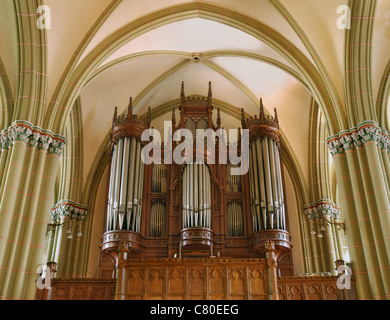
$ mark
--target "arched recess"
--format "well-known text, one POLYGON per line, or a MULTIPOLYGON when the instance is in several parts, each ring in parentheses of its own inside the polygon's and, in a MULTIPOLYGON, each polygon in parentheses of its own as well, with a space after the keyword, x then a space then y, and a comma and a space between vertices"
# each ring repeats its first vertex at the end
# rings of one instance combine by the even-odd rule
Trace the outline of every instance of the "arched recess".
MULTIPOLYGON (((96 223, 95 219, 104 219, 106 208, 96 208, 97 196, 100 188, 104 188, 106 181, 102 181, 103 177, 107 177, 107 168, 109 164, 111 150, 110 139, 110 135, 107 134, 96 155, 89 171, 83 192, 82 201, 90 207, 89 216, 83 227, 83 233, 86 237, 80 252, 81 256, 89 257, 90 253, 91 236, 93 232, 93 228, 96 223)), ((307 202, 309 198, 309 193, 302 170, 293 152, 282 137, 281 146, 282 144, 282 161, 290 178, 295 189, 296 204, 299 212, 297 217, 292 217, 298 220, 296 234, 301 238, 295 243, 303 243, 304 235, 301 227, 303 212, 303 207, 307 202)), ((157 107, 152 110, 152 121, 172 112, 172 109, 180 106, 180 99, 178 99, 157 107)), ((238 120, 241 120, 241 110, 222 101, 216 100, 213 104, 222 111, 220 113, 225 113, 233 117, 238 120)), ((80 274, 85 277, 88 270, 94 270, 94 267, 90 265, 98 262, 90 260, 84 261, 79 265, 80 274)), ((305 272, 310 272, 310 267, 307 261, 305 247, 299 245, 295 250, 299 251, 298 255, 304 262, 305 272)))
MULTIPOLYGON (((331 178, 331 167, 333 164, 326 141, 329 133, 325 119, 323 114, 317 103, 313 99, 311 114, 309 140, 309 178, 310 200, 306 205, 310 207, 316 207, 318 203, 331 202, 336 206, 338 205, 336 201, 333 197, 333 186, 331 178)), ((313 272, 331 272, 335 267, 335 261, 343 259, 342 243, 344 239, 343 234, 336 229, 329 225, 323 225, 326 229, 322 238, 318 238, 317 234, 311 234, 312 229, 318 233, 321 223, 320 217, 313 217, 308 215, 303 218, 305 231, 308 237, 305 243, 311 251, 310 259, 312 260, 313 272)), ((323 211, 318 211, 327 219, 339 223, 341 218, 340 216, 329 216, 323 211)))
POLYGON ((379 123, 378 123, 381 128, 388 131, 390 130, 390 105, 389 107, 390 99, 390 59, 383 74, 378 94, 376 105, 376 110, 379 123))
MULTIPOLYGON (((57 207, 62 203, 66 203, 70 202, 76 205, 82 205, 83 167, 83 156, 84 152, 83 139, 82 112, 81 99, 77 99, 69 115, 65 129, 65 133, 67 140, 63 153, 60 166, 58 170, 55 191, 55 206, 57 207)), ((62 217, 63 213, 59 213, 59 217, 53 217, 53 211, 51 219, 59 219, 61 223, 65 223, 61 230, 56 230, 56 233, 49 233, 49 237, 47 249, 47 256, 48 262, 57 262, 57 268, 56 277, 62 277, 73 278, 79 276, 77 267, 81 258, 79 254, 83 238, 76 236, 83 226, 84 221, 72 216, 68 217, 62 217), (65 232, 72 226, 73 239, 68 239, 68 234, 65 232), (72 259, 68 259, 71 255, 72 259)))
MULTIPOLYGON (((147 51, 139 52, 119 58, 108 63, 97 70, 86 82, 85 87, 93 85, 94 80, 100 81, 99 78, 103 78, 104 72, 113 72, 109 69, 121 67, 121 65, 130 61, 133 63, 140 61, 144 58, 148 59, 157 56, 170 56, 178 57, 179 62, 175 61, 175 65, 167 67, 158 74, 153 76, 144 87, 137 88, 138 95, 133 100, 133 108, 138 111, 140 108, 140 103, 143 99, 146 96, 160 85, 167 82, 168 77, 172 77, 184 68, 193 66, 197 63, 192 64, 193 53, 180 52, 176 51, 159 51, 147 51)), ((235 75, 208 59, 219 57, 232 57, 251 60, 259 63, 259 65, 269 65, 277 70, 281 74, 285 73, 287 78, 291 77, 296 84, 300 87, 298 83, 302 84, 302 91, 307 92, 308 103, 310 99, 308 86, 299 74, 290 67, 286 65, 267 57, 246 52, 235 52, 234 51, 211 51, 200 54, 200 62, 196 62, 203 65, 217 75, 223 77, 246 96, 254 103, 249 105, 252 110, 256 110, 257 113, 259 101, 255 93, 248 86, 240 81, 235 75)), ((286 134, 282 131, 286 140, 293 135, 286 134)), ((292 141, 286 141, 286 144, 292 145, 292 141)), ((98 143, 103 140, 100 134, 98 143)), ((224 109, 223 104, 220 108, 224 109)), ((245 107, 249 106, 245 103, 245 107)))
POLYGON ((128 42, 130 37, 134 38, 150 30, 169 23, 173 23, 172 14, 175 14, 175 21, 179 21, 194 18, 201 18, 216 21, 240 29, 245 25, 245 32, 264 42, 286 58, 302 75, 309 87, 311 92, 322 108, 326 117, 331 132, 339 132, 345 125, 342 110, 332 102, 332 98, 324 81, 318 71, 307 58, 289 41, 276 31, 256 20, 236 12, 213 5, 201 3, 187 3, 158 11, 148 16, 148 20, 144 17, 132 22, 113 33, 107 38, 86 57, 71 74, 67 75, 59 85, 61 88, 56 96, 52 99, 53 111, 48 114, 45 122, 47 126, 59 132, 63 131, 65 121, 69 108, 80 93, 85 84, 99 65, 109 57, 111 53, 115 51, 128 42), (223 10, 226 18, 222 22, 218 17, 223 10))

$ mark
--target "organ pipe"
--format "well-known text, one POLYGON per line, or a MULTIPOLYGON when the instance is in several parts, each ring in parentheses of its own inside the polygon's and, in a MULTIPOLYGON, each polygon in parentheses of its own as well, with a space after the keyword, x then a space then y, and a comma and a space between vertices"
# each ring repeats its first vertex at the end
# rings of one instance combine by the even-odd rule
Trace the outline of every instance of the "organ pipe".
POLYGON ((109 197, 109 205, 107 219, 107 231, 118 230, 127 230, 136 232, 140 232, 140 225, 142 209, 143 176, 144 172, 144 165, 141 160, 141 146, 139 141, 133 137, 119 139, 113 150, 109 197))
POLYGON ((232 202, 228 207, 227 215, 228 217, 228 235, 232 237, 239 237, 244 235, 243 224, 243 213, 241 204, 239 204, 235 202, 232 202))
POLYGON ((163 230, 165 229, 166 219, 165 214, 166 210, 165 206, 162 203, 158 202, 152 206, 150 210, 150 218, 149 235, 152 237, 161 237, 163 234, 163 230))
POLYGON ((196 162, 185 165, 183 176, 183 200, 183 224, 183 228, 196 227, 201 227, 210 228, 211 224, 211 189, 210 184, 211 182, 209 169, 206 164, 196 162))
POLYGON ((267 230, 267 223, 266 202, 266 191, 265 187, 264 170, 263 156, 261 150, 261 145, 260 140, 256 141, 256 146, 259 168, 260 191, 261 211, 262 216, 263 220, 263 228, 267 230))
POLYGON ((250 150, 249 175, 251 206, 253 226, 254 232, 270 229, 281 230, 286 230, 286 221, 284 204, 283 185, 281 173, 280 152, 279 145, 280 141, 279 124, 275 109, 275 118, 265 115, 264 108, 261 102, 260 117, 254 117, 246 120, 244 116, 244 111, 242 111, 242 124, 244 129, 249 129, 251 139, 250 150), (260 220, 260 210, 262 215, 260 220))
POLYGON ((110 178, 111 176, 109 187, 109 198, 108 202, 107 219, 107 229, 111 229, 112 228, 113 202, 114 204, 113 196, 114 180, 115 179, 111 178, 115 176, 116 166, 116 158, 117 154, 116 150, 117 146, 115 145, 113 148, 114 151, 111 165, 110 178))

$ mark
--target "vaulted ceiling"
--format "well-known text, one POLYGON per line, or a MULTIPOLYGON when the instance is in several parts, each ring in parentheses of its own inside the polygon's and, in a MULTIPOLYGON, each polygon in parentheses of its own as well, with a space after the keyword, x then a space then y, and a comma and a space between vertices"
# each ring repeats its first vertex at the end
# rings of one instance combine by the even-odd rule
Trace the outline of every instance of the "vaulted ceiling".
MULTIPOLYGON (((241 125, 235 109, 243 107, 250 116, 258 113, 259 99, 262 98, 269 114, 277 107, 284 141, 290 152, 296 160, 305 179, 308 175, 308 150, 310 115, 313 97, 318 100, 320 88, 314 89, 313 79, 310 74, 318 73, 326 77, 333 88, 335 105, 339 100, 341 106, 339 112, 344 112, 344 59, 345 31, 337 28, 337 7, 347 4, 346 0, 309 1, 305 0, 211 0, 202 2, 183 0, 144 0, 140 1, 122 0, 44 0, 44 4, 51 8, 51 29, 47 31, 47 56, 48 100, 55 100, 64 82, 69 82, 73 72, 83 71, 85 75, 77 95, 81 100, 85 151, 84 158, 85 177, 110 129, 114 107, 118 106, 121 112, 125 110, 130 96, 134 98, 135 113, 144 114, 149 106, 154 110, 163 110, 152 120, 154 128, 161 128, 163 120, 170 118, 170 107, 179 97, 181 81, 185 82, 187 95, 206 95, 209 81, 213 83, 213 96, 221 107, 224 128, 232 128, 241 125), (263 34, 261 38, 256 30, 261 23, 263 34), (91 68, 86 68, 92 60, 91 68)), ((12 92, 16 93, 18 68, 18 32, 15 20, 15 9, 12 0, 2 0, 0 14, 0 56, 10 80, 12 92)), ((387 0, 379 0, 375 27, 372 63, 374 93, 378 92, 383 72, 387 65, 390 46, 390 6, 387 0)))

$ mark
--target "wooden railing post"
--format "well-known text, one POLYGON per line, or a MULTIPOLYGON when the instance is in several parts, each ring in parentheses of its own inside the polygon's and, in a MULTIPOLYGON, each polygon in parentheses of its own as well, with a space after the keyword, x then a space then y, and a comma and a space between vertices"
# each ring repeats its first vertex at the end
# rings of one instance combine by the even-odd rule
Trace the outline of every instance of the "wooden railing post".
POLYGON ((127 258, 129 251, 129 246, 128 242, 122 241, 120 244, 118 252, 118 257, 116 262, 117 276, 116 285, 115 300, 126 300, 127 298, 127 275, 126 266, 127 258))
POLYGON ((277 265, 275 255, 276 251, 275 247, 275 243, 272 241, 268 241, 266 242, 265 243, 265 251, 268 270, 268 284, 269 300, 279 300, 278 290, 277 279, 277 265))

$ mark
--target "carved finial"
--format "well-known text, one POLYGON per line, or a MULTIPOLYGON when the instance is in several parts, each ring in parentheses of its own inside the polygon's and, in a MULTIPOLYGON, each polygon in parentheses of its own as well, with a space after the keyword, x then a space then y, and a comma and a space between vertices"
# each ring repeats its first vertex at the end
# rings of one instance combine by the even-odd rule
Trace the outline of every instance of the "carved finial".
POLYGON ((151 107, 148 108, 147 119, 148 127, 150 127, 151 121, 151 107))
POLYGON ((221 117, 220 108, 218 108, 217 111, 217 128, 220 129, 221 125, 221 117))
POLYGON ((115 108, 113 120, 113 126, 114 128, 117 122, 118 114, 118 109, 116 106, 115 108))
POLYGON ((173 108, 172 111, 172 124, 173 130, 176 126, 176 119, 175 112, 175 108, 173 108))
POLYGON ((182 103, 184 102, 185 98, 185 90, 184 81, 182 82, 181 91, 181 99, 182 103))
POLYGON ((210 80, 209 84, 208 97, 208 102, 211 103, 212 97, 212 83, 210 80))
POLYGON ((260 119, 264 119, 265 118, 265 114, 263 102, 263 100, 261 97, 260 102, 260 119))
POLYGON ((131 119, 133 114, 133 101, 131 96, 130 98, 129 105, 127 111, 128 120, 129 119, 131 119))
POLYGON ((279 122, 278 115, 276 107, 274 110, 275 114, 275 121, 277 125, 278 130, 279 128, 279 122))
POLYGON ((245 120, 246 122, 245 117, 245 112, 243 108, 241 110, 241 120, 242 126, 244 129, 245 125, 245 120))

